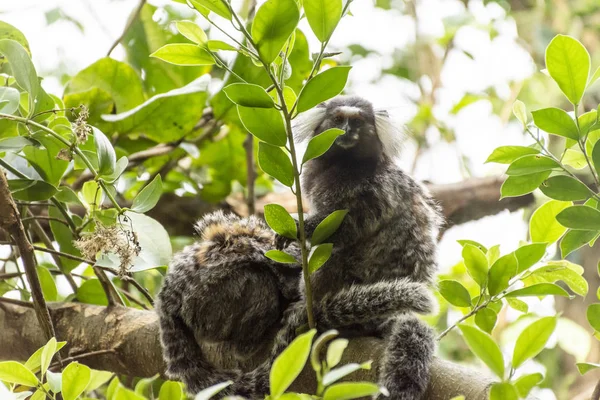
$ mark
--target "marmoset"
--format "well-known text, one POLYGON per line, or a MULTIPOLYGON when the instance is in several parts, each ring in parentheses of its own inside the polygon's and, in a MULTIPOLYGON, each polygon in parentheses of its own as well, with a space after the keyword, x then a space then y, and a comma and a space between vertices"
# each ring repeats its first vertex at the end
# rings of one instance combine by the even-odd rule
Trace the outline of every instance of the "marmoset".
MULTIPOLYGON (((176 255, 171 263, 158 297, 156 308, 160 322, 160 333, 164 359, 167 365, 167 376, 184 381, 189 392, 195 393, 215 383, 240 376, 241 371, 249 371, 268 356, 272 346, 274 336, 281 327, 280 323, 283 312, 291 302, 299 299, 299 282, 301 267, 297 264, 280 264, 265 258, 264 253, 273 247, 274 234, 263 221, 255 217, 243 218, 217 211, 204 217, 194 226, 200 237, 199 241, 187 247, 176 255)), ((299 257, 299 248, 293 247, 290 252, 299 257)))

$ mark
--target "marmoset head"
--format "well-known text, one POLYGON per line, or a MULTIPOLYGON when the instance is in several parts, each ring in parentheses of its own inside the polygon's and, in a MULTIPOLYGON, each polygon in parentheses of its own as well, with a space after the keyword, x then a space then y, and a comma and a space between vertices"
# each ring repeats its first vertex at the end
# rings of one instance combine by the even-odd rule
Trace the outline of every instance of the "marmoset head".
POLYGON ((357 96, 340 96, 319 105, 313 109, 302 114, 297 118, 294 128, 296 138, 300 141, 311 138, 331 128, 337 128, 346 132, 337 138, 332 146, 323 157, 344 155, 354 158, 378 158, 384 155, 391 159, 398 156, 403 138, 402 131, 391 122, 388 113, 384 110, 376 110, 368 100, 357 96))

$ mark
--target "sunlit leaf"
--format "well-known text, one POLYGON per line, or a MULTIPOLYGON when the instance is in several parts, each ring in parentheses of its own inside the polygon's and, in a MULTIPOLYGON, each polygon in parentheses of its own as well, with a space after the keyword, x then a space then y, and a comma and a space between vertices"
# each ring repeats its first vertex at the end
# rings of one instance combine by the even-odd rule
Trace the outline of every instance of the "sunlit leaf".
POLYGON ((533 214, 530 220, 529 227, 532 241, 538 242, 555 243, 566 231, 568 229, 557 221, 557 215, 573 204, 570 202, 564 202, 555 200, 551 200, 539 207, 533 214))
POLYGON ((332 98, 342 92, 346 84, 351 67, 347 66, 340 66, 331 68, 320 73, 310 80, 302 90, 299 95, 297 105, 297 112, 303 112, 309 110, 320 103, 332 98))
POLYGON ((265 63, 269 64, 273 62, 290 36, 295 30, 299 20, 300 14, 297 3, 293 0, 268 0, 258 9, 252 25, 251 34, 254 41, 257 45, 259 54, 261 58, 265 63))
POLYGON ((471 306, 471 298, 469 293, 465 287, 460 283, 454 280, 442 280, 438 282, 438 289, 441 295, 451 304, 458 307, 467 307, 471 306))
POLYGON ((502 354, 498 346, 494 341, 487 333, 483 332, 476 328, 468 325, 461 324, 459 327, 467 344, 473 353, 487 365, 500 379, 504 379, 504 374, 505 368, 502 354))
POLYGON ((268 108, 274 107, 274 103, 273 100, 265 90, 261 86, 247 83, 235 83, 227 86, 223 89, 229 99, 236 104, 245 107, 268 108))
POLYGON ((513 368, 517 368, 527 360, 534 357, 542 351, 551 335, 555 330, 557 321, 556 317, 544 317, 532 323, 524 329, 517 339, 512 359, 512 364, 513 368))
POLYGON ((150 55, 151 56, 176 65, 188 66, 211 65, 215 63, 213 56, 204 48, 195 44, 181 43, 176 44, 167 44, 160 48, 150 55))
POLYGON ((561 35, 557 35, 552 40, 546 49, 545 59, 548 72, 558 85, 570 102, 574 104, 579 104, 585 90, 587 84, 590 68, 590 57, 584 46, 577 40, 569 36, 561 35))
POLYGON ((270 373, 270 395, 275 398, 280 395, 283 394, 301 372, 309 356, 313 337, 317 333, 314 329, 297 337, 274 361, 270 373))
POLYGON ((578 140, 579 136, 578 129, 573 119, 562 109, 552 107, 538 110, 532 112, 533 120, 537 127, 549 133, 565 137, 576 140, 578 140))
POLYGON ((491 155, 487 158, 486 162, 492 162, 504 164, 509 164, 521 157, 526 155, 530 155, 539 154, 539 150, 531 147, 517 146, 502 146, 495 149, 494 150, 491 155))
POLYGON ((162 180, 160 175, 156 175, 156 177, 143 189, 139 193, 134 199, 132 205, 131 210, 138 213, 144 213, 152 209, 158 202, 162 193, 162 180))
POLYGON ((311 139, 304 154, 302 162, 303 164, 308 161, 312 159, 316 158, 324 154, 332 145, 338 136, 344 134, 343 130, 335 128, 331 128, 319 134, 311 139))
POLYGON ((482 287, 486 286, 488 277, 488 262, 484 253, 478 248, 470 244, 468 244, 463 247, 462 256, 468 273, 478 285, 482 287))
POLYGON ((312 248, 308 264, 310 273, 314 273, 316 271, 330 258, 332 251, 333 247, 333 243, 322 243, 312 248))
POLYGON ((341 17, 342 7, 342 0, 304 0, 303 4, 305 13, 310 26, 315 35, 321 42, 325 42, 330 37, 338 23, 341 17))
POLYGON ((296 222, 287 211, 285 208, 277 204, 267 204, 264 208, 265 219, 270 228, 282 236, 284 236, 290 239, 297 239, 297 231, 296 222))
POLYGON ((578 180, 566 175, 560 175, 551 177, 544 181, 542 185, 540 185, 540 190, 547 196, 555 200, 568 201, 585 200, 591 196, 590 191, 587 186, 578 180))

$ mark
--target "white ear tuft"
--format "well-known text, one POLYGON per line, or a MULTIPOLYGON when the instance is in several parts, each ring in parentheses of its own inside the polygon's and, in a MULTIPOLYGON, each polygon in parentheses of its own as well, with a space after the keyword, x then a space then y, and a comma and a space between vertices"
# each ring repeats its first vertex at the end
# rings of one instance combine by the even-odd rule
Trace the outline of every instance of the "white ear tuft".
POLYGON ((375 123, 378 136, 383 146, 383 150, 386 155, 392 159, 398 157, 402 149, 402 147, 405 137, 404 130, 401 124, 395 124, 390 117, 387 111, 383 110, 375 110, 375 123))
POLYGON ((293 124, 292 130, 295 138, 299 143, 305 140, 313 134, 325 117, 326 112, 326 108, 318 106, 310 110, 300 114, 294 119, 293 124))

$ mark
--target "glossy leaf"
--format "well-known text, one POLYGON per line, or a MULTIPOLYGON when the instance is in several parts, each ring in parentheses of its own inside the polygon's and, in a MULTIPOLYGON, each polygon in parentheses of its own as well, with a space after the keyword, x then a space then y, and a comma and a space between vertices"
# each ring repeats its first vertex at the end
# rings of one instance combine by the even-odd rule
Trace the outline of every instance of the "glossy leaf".
POLYGON ((512 364, 513 368, 517 368, 527 360, 534 357, 542 351, 551 335, 554 331, 556 327, 557 321, 556 317, 544 317, 532 323, 524 329, 517 339, 512 359, 512 364))
POLYGON ((276 58, 286 42, 295 29, 300 18, 300 14, 297 3, 293 0, 268 0, 258 9, 252 25, 251 35, 258 48, 259 55, 264 62, 268 64, 272 63, 276 58))
POLYGON ((310 80, 302 90, 299 95, 297 103, 297 111, 302 112, 306 111, 323 102, 334 97, 342 92, 346 84, 351 67, 347 66, 340 66, 331 68, 320 73, 310 80))
POLYGON ((274 108, 274 102, 270 95, 260 86, 246 83, 235 83, 227 86, 223 89, 228 98, 234 103, 240 106, 246 107, 265 108, 274 108))
POLYGON ((564 227, 567 227, 573 229, 592 230, 596 231, 600 230, 600 211, 592 207, 584 205, 576 205, 563 209, 556 217, 557 221, 564 227))
POLYGON ((37 271, 40 282, 42 288, 42 292, 46 301, 57 301, 58 293, 55 282, 51 274, 48 269, 42 266, 38 266, 37 271))
POLYGON ((4 362, 0 362, 0 381, 22 385, 30 387, 34 387, 38 385, 39 382, 36 376, 28 369, 22 364, 15 361, 6 361, 4 362))
POLYGON ((546 243, 532 243, 520 247, 514 252, 516 257, 518 261, 518 269, 517 273, 520 273, 529 268, 542 259, 546 251, 547 245, 546 243))
POLYGON ((571 253, 576 250, 588 243, 592 240, 597 236, 598 232, 591 230, 569 230, 562 239, 560 244, 561 254, 562 257, 565 258, 571 253))
POLYGON ((9 188, 14 199, 25 201, 40 201, 47 200, 53 196, 58 191, 55 187, 41 180, 20 179, 8 180, 9 188))
POLYGON ((279 146, 284 146, 287 141, 287 135, 283 119, 280 112, 273 108, 253 108, 238 106, 237 108, 239 117, 246 129, 259 139, 272 145, 279 146))
POLYGON ((576 363, 577 367, 580 374, 583 375, 592 370, 594 370, 600 368, 600 364, 582 362, 584 363, 576 363))
POLYGON ((224 389, 234 383, 232 382, 234 381, 227 381, 212 386, 199 392, 195 397, 194 400, 208 400, 210 399, 224 389))
POLYGON ((172 249, 168 234, 164 227, 156 220, 146 215, 128 211, 123 214, 127 217, 127 221, 122 219, 121 228, 130 231, 132 227, 137 236, 138 242, 141 248, 139 255, 134 259, 131 268, 131 272, 136 272, 167 265, 171 261, 172 253, 172 249))
POLYGON ((473 353, 480 359, 501 379, 503 380, 505 368, 502 354, 498 346, 488 334, 472 326, 461 324, 459 327, 467 344, 473 353))
POLYGON ((341 360, 344 351, 348 345, 349 342, 348 339, 340 338, 341 339, 336 339, 331 342, 327 348, 326 361, 328 367, 332 368, 339 364, 341 360))
POLYGON ((506 172, 507 175, 513 176, 517 176, 537 173, 560 168, 559 164, 549 157, 540 155, 528 155, 520 158, 511 163, 506 172))
POLYGON ((323 376, 323 385, 328 386, 337 381, 352 373, 361 369, 370 369, 371 365, 370 361, 369 363, 360 364, 354 363, 347 364, 337 368, 332 369, 323 376))
POLYGON ((310 26, 315 35, 321 42, 325 42, 330 37, 337 25, 341 17, 342 7, 342 0, 304 0, 303 4, 305 13, 310 26))
POLYGON ((56 351, 57 343, 56 339, 53 337, 48 341, 44 347, 41 355, 40 364, 41 373, 43 376, 46 372, 54 355, 56 351))
POLYGON ((287 211, 285 208, 277 204, 269 204, 264 206, 264 214, 267 224, 276 232, 280 235, 292 239, 297 239, 297 229, 296 222, 287 211))
POLYGON ((597 141, 594 146, 591 156, 594 167, 595 168, 596 174, 600 176, 600 141, 597 141))
POLYGON ((497 382, 493 383, 490 389, 489 398, 491 400, 518 400, 519 398, 517 391, 513 385, 508 382, 497 382))
POLYGON ((20 95, 18 90, 14 88, 10 87, 6 87, 2 86, 4 87, 0 87, 0 113, 8 114, 12 114, 19 108, 20 95))
POLYGON ((62 374, 63 384, 63 388, 62 393, 64 400, 75 400, 85 389, 87 387, 91 377, 91 372, 90 368, 77 362, 72 362, 64 369, 62 374))
POLYGON ((517 273, 518 263, 517 259, 514 253, 510 253, 496 260, 489 271, 489 280, 488 287, 489 293, 493 296, 500 293, 508 287, 509 281, 517 273))
POLYGON ((552 107, 538 110, 532 112, 533 119, 536 126, 546 132, 557 135, 569 138, 574 140, 578 140, 579 136, 577 125, 576 125, 574 120, 562 109, 552 107))
POLYGON ((316 246, 312 248, 308 263, 310 273, 314 273, 316 271, 330 258, 332 251, 333 247, 333 243, 324 243, 316 246))
POLYGON ((344 134, 343 130, 335 128, 331 128, 319 134, 311 139, 304 154, 302 162, 303 164, 308 161, 312 159, 316 158, 324 154, 332 145, 338 136, 344 134))
POLYGON ((214 51, 224 50, 225 51, 237 51, 237 48, 225 42, 218 40, 208 40, 207 45, 209 50, 214 51))
POLYGON ((510 307, 516 310, 525 313, 529 312, 528 311, 528 304, 523 301, 516 298, 512 298, 509 297, 505 298, 505 299, 510 307))
POLYGON ((329 215, 318 224, 310 240, 312 245, 314 246, 321 243, 335 233, 343 221, 349 210, 336 210, 329 215))
POLYGON ((215 61, 211 54, 205 49, 195 44, 179 43, 177 44, 166 44, 150 55, 150 57, 154 57, 175 65, 189 66, 210 65, 214 64, 215 61))
POLYGON ((182 384, 180 382, 170 381, 165 381, 162 385, 160 389, 159 396, 159 400, 174 400, 187 399, 187 395, 185 398, 182 388, 182 384))
POLYGON ((545 59, 548 72, 571 103, 575 104, 579 104, 585 90, 587 84, 590 68, 590 57, 584 46, 577 40, 571 37, 563 35, 557 35, 552 40, 546 49, 545 59))
POLYGON ((600 304, 591 304, 588 308, 586 313, 587 319, 590 325, 596 331, 600 331, 600 304))
POLYGON ((274 398, 283 394, 301 372, 308 358, 311 348, 312 340, 317 331, 313 329, 308 332, 297 337, 274 361, 270 373, 270 395, 274 398))
POLYGON ((31 138, 20 136, 10 137, 0 139, 0 152, 9 151, 18 152, 22 150, 26 146, 40 146, 40 143, 36 140, 31 138))
POLYGON ((258 160, 259 165, 264 172, 276 179, 286 186, 291 187, 294 183, 294 168, 287 154, 279 147, 262 142, 259 143, 258 160))
POLYGON ((202 13, 201 8, 205 8, 224 18, 228 20, 232 20, 232 15, 229 9, 222 0, 190 0, 192 4, 197 9, 202 13))
POLYGON ((583 271, 577 271, 569 267, 569 263, 565 261, 561 261, 557 262, 554 262, 545 266, 535 270, 530 277, 535 282, 547 282, 554 283, 560 280, 567 284, 573 292, 583 297, 587 296, 588 288, 588 284, 584 277, 581 275, 583 271))
POLYGON ((531 147, 519 146, 502 146, 495 149, 494 150, 491 155, 487 158, 486 162, 493 162, 503 164, 509 164, 521 157, 526 155, 530 155, 539 154, 539 150, 531 147))
POLYGON ((291 264, 298 263, 298 261, 291 255, 285 252, 277 250, 270 250, 265 253, 266 257, 274 261, 281 263, 291 264))
POLYGON ((519 100, 515 100, 513 104, 512 111, 516 118, 520 121, 524 128, 527 124, 528 119, 527 115, 527 112, 525 104, 521 101, 519 100))
POLYGON ((108 305, 108 301, 105 293, 98 279, 89 279, 84 282, 78 287, 76 297, 79 302, 89 304, 100 305, 104 306, 108 305))
POLYGON ((188 39, 195 43, 199 45, 205 44, 208 40, 206 33, 202 29, 202 28, 195 23, 190 21, 177 21, 176 24, 177 30, 184 36, 188 39))
POLYGON ((96 147, 96 152, 98 159, 98 164, 99 168, 98 172, 100 176, 109 175, 115 172, 116 162, 116 154, 114 149, 111 143, 105 135, 98 129, 94 127, 93 129, 94 135, 94 140, 96 147))
POLYGON ((442 280, 438 282, 438 289, 441 295, 451 304, 458 307, 467 307, 471 306, 471 298, 469 293, 465 287, 460 283, 454 280, 442 280))
POLYGON ((468 273, 478 285, 482 287, 486 286, 488 278, 488 262, 484 253, 478 248, 472 245, 468 244, 463 247, 462 256, 468 273))
POLYGON ((585 200, 591 196, 590 192, 587 186, 578 180, 566 175, 560 175, 551 177, 543 182, 540 189, 545 195, 555 200, 568 201, 585 200))
POLYGON ((30 115, 34 112, 35 102, 41 90, 35 68, 31 60, 29 55, 23 46, 15 40, 7 39, 0 39, 0 52, 8 62, 11 68, 11 73, 14 77, 18 85, 29 94, 28 99, 29 105, 28 109, 30 115))
POLYGON ((529 226, 530 230, 531 240, 535 242, 555 243, 566 231, 568 229, 557 221, 557 217, 563 210, 572 205, 572 202, 563 202, 555 200, 551 200, 539 207, 533 214, 530 220, 529 226))
POLYGON ((145 213, 153 208, 158 202, 162 193, 162 179, 159 173, 144 189, 142 189, 134 199, 132 205, 131 210, 138 213, 145 213))
POLYGON ((347 400, 373 396, 381 392, 379 386, 373 383, 361 382, 349 382, 347 383, 339 383, 331 386, 326 389, 323 395, 323 400, 347 400))
POLYGON ((565 297, 571 297, 564 289, 559 286, 552 283, 540 283, 534 285, 511 291, 506 294, 506 297, 525 297, 536 296, 557 295, 565 297))
POLYGON ((521 398, 526 398, 529 393, 533 387, 540 383, 543 379, 543 375, 540 373, 534 373, 530 374, 524 375, 520 377, 515 381, 514 385, 518 393, 521 398))
POLYGON ((487 333, 491 333, 496 324, 497 320, 497 313, 490 308, 481 308, 475 315, 475 324, 482 330, 487 333))

